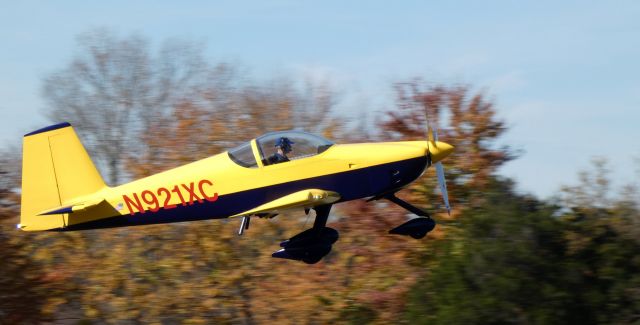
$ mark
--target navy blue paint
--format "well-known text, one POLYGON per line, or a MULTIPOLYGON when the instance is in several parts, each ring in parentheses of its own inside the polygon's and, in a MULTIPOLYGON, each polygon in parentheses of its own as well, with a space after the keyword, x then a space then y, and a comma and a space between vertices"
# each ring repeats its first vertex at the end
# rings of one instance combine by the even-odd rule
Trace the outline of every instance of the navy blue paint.
POLYGON ((41 133, 58 129, 71 126, 68 122, 65 122, 61 123, 45 127, 29 133, 24 135, 25 137, 41 133))
MULTIPOLYGON (((117 216, 80 224, 73 225, 55 230, 64 231, 129 226, 223 218, 243 212, 281 197, 302 190, 314 188, 336 192, 341 195, 341 200, 335 203, 372 196, 405 186, 421 175, 426 166, 427 161, 426 156, 371 167, 273 185, 220 196, 216 202, 205 201, 200 204, 196 202, 192 205, 182 206, 169 210, 161 209, 157 212, 153 213, 149 211, 132 215, 117 216), (399 175, 392 175, 397 171, 399 175)), ((70 218, 74 218, 71 213, 70 218)))
POLYGON ((50 212, 39 214, 42 215, 48 215, 59 214, 68 213, 72 213, 72 207, 64 207, 50 212))

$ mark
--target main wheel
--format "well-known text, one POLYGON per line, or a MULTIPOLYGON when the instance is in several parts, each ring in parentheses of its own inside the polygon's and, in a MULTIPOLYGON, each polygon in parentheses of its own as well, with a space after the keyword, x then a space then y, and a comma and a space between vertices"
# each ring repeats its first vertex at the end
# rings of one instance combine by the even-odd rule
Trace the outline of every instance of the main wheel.
POLYGON ((410 234, 411 237, 415 239, 421 239, 425 237, 427 233, 428 232, 414 232, 410 234))
POLYGON ((303 258, 302 261, 307 264, 315 264, 319 262, 324 256, 317 255, 319 256, 312 256, 303 258))
POLYGON ((332 245, 321 245, 309 249, 309 250, 305 252, 305 256, 301 259, 304 263, 309 264, 315 264, 321 260, 324 257, 331 251, 332 245))

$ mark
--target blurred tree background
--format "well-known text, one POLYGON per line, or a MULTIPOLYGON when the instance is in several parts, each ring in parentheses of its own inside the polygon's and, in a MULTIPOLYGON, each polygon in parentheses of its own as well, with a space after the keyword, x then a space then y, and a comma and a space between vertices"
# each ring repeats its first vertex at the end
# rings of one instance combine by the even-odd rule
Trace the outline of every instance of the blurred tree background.
MULTIPOLYGON (((243 324, 406 323, 631 324, 640 322, 640 196, 634 183, 619 190, 611 188, 605 159, 594 159, 593 169, 580 173, 580 183, 562 187, 556 200, 546 201, 516 192, 513 181, 497 175, 498 167, 519 155, 499 142, 508 125, 497 116, 491 97, 469 85, 439 85, 415 78, 396 83, 397 104, 377 119, 374 129, 364 129, 337 110, 342 94, 331 86, 330 80, 254 79, 238 65, 207 62, 201 44, 180 40, 168 40, 155 53, 148 40, 140 36, 119 37, 106 30, 95 30, 79 36, 77 56, 67 65, 43 78, 43 94, 51 122, 70 121, 112 186, 215 154, 270 130, 303 129, 343 142, 424 139, 427 115, 442 139, 457 147, 445 164, 453 209, 451 216, 435 213, 440 225, 422 241, 388 235, 387 231, 407 219, 406 211, 382 202, 351 202, 336 206, 328 223, 342 233, 331 254, 316 266, 269 257, 279 242, 311 226, 304 214, 281 215, 271 220, 257 220, 245 236, 236 236, 237 221, 217 220, 141 227, 64 233, 29 233, 16 231, 20 199, 20 150, 5 147, 0 158, 0 257, 0 323, 127 324, 243 324)), ((432 169, 400 195, 434 212, 442 211, 432 169)))

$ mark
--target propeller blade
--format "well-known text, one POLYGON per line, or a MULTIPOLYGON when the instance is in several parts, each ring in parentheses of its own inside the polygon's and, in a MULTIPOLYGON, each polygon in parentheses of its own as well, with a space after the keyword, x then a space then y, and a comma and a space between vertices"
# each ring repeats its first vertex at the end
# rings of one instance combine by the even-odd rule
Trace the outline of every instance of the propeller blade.
POLYGON ((444 175, 444 170, 443 166, 441 162, 437 162, 435 165, 438 181, 445 205, 446 208, 449 215, 450 215, 450 210, 451 210, 448 197, 448 193, 447 189, 446 182, 444 175))
MULTIPOLYGON (((444 173, 444 169, 442 164, 439 160, 435 165, 438 182, 443 198, 445 206, 449 215, 451 210, 449 202, 448 193, 444 173)), ((428 148, 428 152, 432 153, 431 152, 431 148, 437 149, 438 136, 437 129, 433 129, 427 119, 427 132, 428 142, 427 140, 428 148)))
POLYGON ((427 130, 427 134, 428 142, 434 142, 434 135, 433 130, 430 124, 428 124, 427 130))
POLYGON ((427 162, 427 166, 431 166, 432 164, 432 156, 431 158, 432 147, 435 147, 434 137, 433 134, 433 130, 429 121, 427 117, 426 121, 427 127, 427 150, 426 155, 428 160, 427 162))

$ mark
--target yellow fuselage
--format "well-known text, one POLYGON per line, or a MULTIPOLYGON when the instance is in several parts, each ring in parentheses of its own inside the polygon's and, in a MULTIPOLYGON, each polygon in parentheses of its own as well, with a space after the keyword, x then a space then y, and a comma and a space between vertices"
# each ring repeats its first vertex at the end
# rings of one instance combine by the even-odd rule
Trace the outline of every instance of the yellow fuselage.
POLYGON ((25 135, 23 142, 23 167, 21 215, 19 228, 26 231, 55 230, 74 230, 139 225, 242 216, 254 214, 278 212, 288 208, 309 208, 389 193, 408 184, 420 176, 428 165, 443 159, 453 150, 447 143, 432 141, 416 141, 336 145, 325 139, 298 131, 285 131, 269 133, 226 152, 119 186, 110 187, 105 184, 72 127, 65 122, 40 129, 25 135), (264 151, 274 150, 274 140, 296 143, 297 153, 290 157, 266 156, 264 151))
MULTIPOLYGON (((407 185, 422 174, 428 163, 426 141, 409 141, 405 142, 370 143, 334 145, 321 154, 280 164, 265 166, 261 164, 256 168, 243 167, 233 162, 226 152, 116 187, 106 187, 91 196, 103 197, 108 204, 103 204, 98 214, 95 209, 91 213, 79 211, 65 216, 65 230, 71 230, 175 222, 229 217, 302 189, 318 188, 339 193, 341 197, 340 202, 378 195, 407 185)), ((448 154, 450 146, 440 142, 438 146, 443 157, 431 148, 431 161, 436 162, 448 154)), ((92 198, 80 197, 76 201, 86 201, 92 198)))

